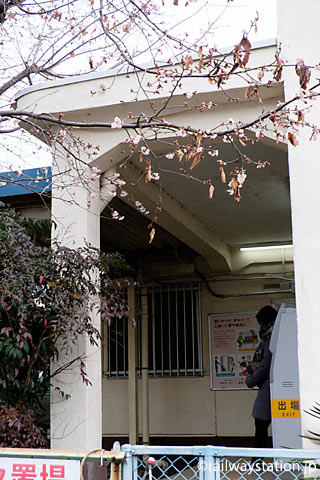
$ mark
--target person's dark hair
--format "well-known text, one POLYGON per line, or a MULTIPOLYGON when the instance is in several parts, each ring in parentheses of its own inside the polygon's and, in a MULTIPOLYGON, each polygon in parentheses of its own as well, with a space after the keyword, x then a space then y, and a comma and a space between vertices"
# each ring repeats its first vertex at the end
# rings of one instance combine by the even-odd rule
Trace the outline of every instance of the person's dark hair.
POLYGON ((265 306, 259 310, 256 316, 258 322, 261 326, 263 325, 272 324, 274 323, 277 316, 278 311, 269 305, 267 305, 265 306))

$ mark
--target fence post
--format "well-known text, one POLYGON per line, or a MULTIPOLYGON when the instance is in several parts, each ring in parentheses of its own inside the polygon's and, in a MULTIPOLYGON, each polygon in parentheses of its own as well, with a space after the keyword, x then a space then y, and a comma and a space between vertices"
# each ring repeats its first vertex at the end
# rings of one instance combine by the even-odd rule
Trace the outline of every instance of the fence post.
POLYGON ((112 460, 110 466, 110 480, 121 480, 121 470, 122 472, 121 463, 118 461, 112 460))
POLYGON ((132 449, 133 449, 132 445, 128 444, 121 446, 121 450, 125 452, 125 457, 124 462, 122 466, 121 473, 121 480, 134 480, 133 473, 133 462, 132 449))
POLYGON ((216 456, 217 452, 215 452, 215 456, 213 457, 214 467, 215 480, 220 480, 220 472, 221 466, 220 461, 220 457, 216 456))
POLYGON ((214 457, 211 455, 205 455, 204 458, 203 470, 204 472, 204 480, 215 480, 214 461, 214 457))
POLYGON ((199 464, 201 463, 200 467, 202 471, 200 477, 204 480, 220 480, 220 459, 218 451, 212 449, 212 447, 205 447, 205 451, 204 453, 203 460, 200 460, 199 464))

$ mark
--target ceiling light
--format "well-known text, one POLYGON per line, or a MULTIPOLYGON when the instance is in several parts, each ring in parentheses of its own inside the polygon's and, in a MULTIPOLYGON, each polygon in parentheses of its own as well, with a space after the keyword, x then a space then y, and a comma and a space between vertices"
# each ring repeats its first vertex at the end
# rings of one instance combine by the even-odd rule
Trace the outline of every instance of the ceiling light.
POLYGON ((293 247, 292 243, 291 245, 280 245, 264 246, 246 247, 242 247, 241 246, 240 251, 246 251, 263 250, 278 249, 282 249, 293 248, 293 247))

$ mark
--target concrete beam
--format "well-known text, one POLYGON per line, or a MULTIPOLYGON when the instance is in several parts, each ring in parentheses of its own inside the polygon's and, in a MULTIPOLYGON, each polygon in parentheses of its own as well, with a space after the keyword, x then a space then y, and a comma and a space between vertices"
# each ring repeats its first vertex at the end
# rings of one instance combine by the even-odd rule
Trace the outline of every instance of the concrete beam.
POLYGON ((141 171, 131 163, 128 163, 125 169, 121 170, 121 175, 127 182, 127 190, 132 190, 136 198, 152 213, 158 204, 161 196, 161 212, 159 213, 157 223, 161 226, 180 239, 190 247, 206 258, 213 271, 222 271, 229 270, 231 266, 231 251, 226 243, 217 236, 214 232, 210 230, 182 205, 175 199, 162 190, 160 191, 158 186, 152 182, 146 183, 138 181, 141 176, 141 171), (134 188, 129 186, 134 183, 134 188))

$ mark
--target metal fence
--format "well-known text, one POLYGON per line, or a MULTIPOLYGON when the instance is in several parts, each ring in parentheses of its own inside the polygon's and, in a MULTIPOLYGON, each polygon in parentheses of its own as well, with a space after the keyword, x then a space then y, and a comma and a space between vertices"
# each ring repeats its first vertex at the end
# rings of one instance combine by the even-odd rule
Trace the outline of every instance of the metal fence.
POLYGON ((252 480, 260 479, 269 480, 291 480, 311 478, 320 478, 320 450, 267 449, 237 448, 206 446, 183 447, 163 446, 139 446, 125 445, 121 448, 125 453, 125 461, 122 466, 122 480, 154 480, 158 479, 179 480, 252 480))
POLYGON ((122 451, 114 452, 109 452, 99 449, 88 452, 84 451, 15 449, 4 448, 0 450, 0 480, 80 480, 161 480, 296 480, 320 478, 320 450, 268 449, 235 448, 208 446, 179 447, 169 446, 141 446, 123 445, 122 451), (67 464, 70 460, 77 464, 77 469, 70 471, 67 464), (11 458, 15 458, 14 463, 9 465, 11 458))

